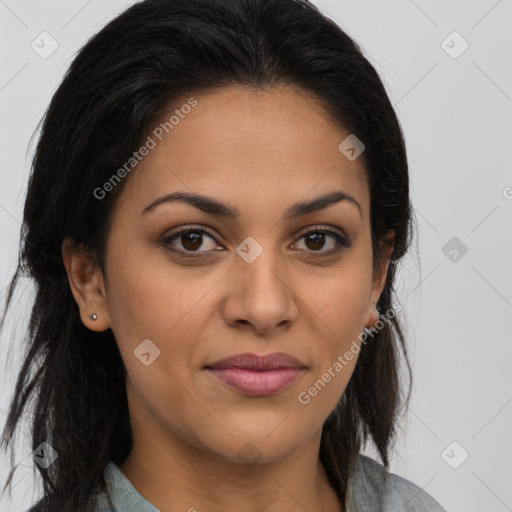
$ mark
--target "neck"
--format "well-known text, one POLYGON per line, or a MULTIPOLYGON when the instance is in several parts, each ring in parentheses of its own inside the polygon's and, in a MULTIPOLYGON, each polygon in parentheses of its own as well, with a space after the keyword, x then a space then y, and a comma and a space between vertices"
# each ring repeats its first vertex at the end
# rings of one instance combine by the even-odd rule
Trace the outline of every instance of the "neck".
POLYGON ((245 464, 230 461, 175 439, 170 443, 155 442, 156 437, 152 436, 147 431, 141 436, 134 436, 135 439, 145 439, 145 443, 134 443, 132 453, 118 466, 142 496, 163 512, 187 511, 192 512, 233 512, 241 510, 249 512, 292 512, 306 510, 326 512, 339 512, 344 510, 335 492, 329 484, 325 470, 318 458, 318 451, 321 432, 314 436, 296 452, 284 459, 274 462, 245 464))

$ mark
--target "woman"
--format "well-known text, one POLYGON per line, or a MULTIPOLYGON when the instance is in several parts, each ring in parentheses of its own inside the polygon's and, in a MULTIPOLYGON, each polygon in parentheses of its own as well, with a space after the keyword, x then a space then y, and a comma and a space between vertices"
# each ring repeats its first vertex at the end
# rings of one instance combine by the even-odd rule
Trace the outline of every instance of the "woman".
POLYGON ((37 286, 24 361, 2 439, 8 445, 31 395, 37 396, 33 427, 33 457, 43 480, 44 495, 32 511, 233 511, 443 511, 435 500, 412 483, 387 471, 399 410, 409 397, 398 377, 398 352, 408 355, 392 294, 396 265, 406 253, 413 233, 406 152, 400 126, 378 75, 357 46, 342 30, 304 0, 146 0, 129 8, 92 38, 77 55, 47 111, 33 164, 25 206, 21 255, 7 303, 23 270, 27 270, 37 286), (381 463, 359 453, 370 440, 378 452, 381 463))

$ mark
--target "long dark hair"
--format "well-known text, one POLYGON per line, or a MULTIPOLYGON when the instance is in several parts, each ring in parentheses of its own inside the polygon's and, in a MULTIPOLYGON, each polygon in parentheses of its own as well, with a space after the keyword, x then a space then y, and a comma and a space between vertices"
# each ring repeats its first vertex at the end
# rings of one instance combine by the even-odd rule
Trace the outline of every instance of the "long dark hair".
MULTIPOLYGON (((24 210, 18 267, 10 283, 2 326, 20 277, 29 275, 35 283, 36 292, 25 341, 26 350, 2 436, 2 446, 13 448, 13 437, 30 399, 35 399, 32 426, 32 448, 48 441, 59 456, 47 469, 37 466, 43 482, 42 511, 76 512, 90 510, 92 497, 103 484, 103 472, 110 459, 119 465, 132 450, 132 438, 125 385, 125 369, 111 329, 101 333, 91 332, 82 323, 67 280, 61 252, 62 241, 68 236, 92 253, 99 267, 104 270, 104 251, 112 209, 129 176, 124 179, 101 201, 93 194, 132 156, 163 112, 179 98, 235 84, 260 88, 292 83, 313 94, 333 119, 365 143, 365 166, 370 189, 372 246, 375 269, 381 255, 379 243, 390 229, 396 233, 384 290, 376 307, 382 313, 393 310, 395 267, 408 250, 413 234, 406 151, 402 131, 380 77, 354 41, 306 0, 145 0, 129 8, 88 41, 72 63, 46 111, 33 163, 24 210)), ((395 314, 362 347, 354 373, 338 405, 324 424, 319 457, 340 500, 345 504, 349 467, 370 438, 386 469, 401 407, 407 404, 410 394, 410 368, 400 320, 395 314), (400 371, 400 354, 404 355, 409 377, 406 387, 400 371)), ((3 491, 12 481, 12 470, 3 491)))

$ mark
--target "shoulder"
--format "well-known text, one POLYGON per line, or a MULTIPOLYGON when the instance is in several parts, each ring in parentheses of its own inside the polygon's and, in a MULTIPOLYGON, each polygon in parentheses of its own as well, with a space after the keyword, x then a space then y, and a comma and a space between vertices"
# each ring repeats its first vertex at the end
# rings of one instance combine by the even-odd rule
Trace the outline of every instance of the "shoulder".
POLYGON ((367 510, 382 510, 382 512, 389 512, 399 510, 403 512, 446 512, 434 498, 411 481, 392 473, 388 473, 380 463, 364 455, 360 455, 351 468, 349 479, 348 498, 348 506, 349 512, 361 512, 367 510))
MULTIPOLYGON (((159 512, 157 508, 140 495, 120 469, 113 461, 109 461, 104 471, 104 480, 105 486, 98 490, 91 498, 91 510, 94 512, 130 512, 134 511, 141 512, 159 512)), ((26 512, 41 512, 42 500, 26 512)))
MULTIPOLYGON (((94 512, 115 512, 116 510, 113 506, 107 493, 102 492, 95 495, 95 499, 93 507, 94 512)), ((42 512, 43 509, 42 506, 43 501, 41 500, 38 502, 25 512, 42 512)))
MULTIPOLYGON (((110 497, 107 491, 101 490, 92 496, 91 510, 95 512, 116 512, 116 510, 110 501, 110 497)), ((29 509, 25 512, 42 512, 43 508, 43 499, 41 499, 29 509)), ((49 506, 52 511, 56 508, 55 505, 49 506)))

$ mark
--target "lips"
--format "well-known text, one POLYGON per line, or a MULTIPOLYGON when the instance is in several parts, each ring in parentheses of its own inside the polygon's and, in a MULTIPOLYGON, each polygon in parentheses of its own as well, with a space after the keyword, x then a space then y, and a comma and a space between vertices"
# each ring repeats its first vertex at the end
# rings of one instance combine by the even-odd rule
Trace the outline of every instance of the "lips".
POLYGON ((207 368, 218 369, 239 369, 255 371, 263 371, 283 369, 303 369, 306 367, 299 360, 285 353, 275 353, 264 356, 258 356, 250 353, 246 353, 229 357, 218 361, 207 366, 207 368))
POLYGON ((266 396, 278 393, 288 387, 307 367, 297 358, 284 353, 275 353, 260 357, 254 354, 246 353, 226 358, 206 366, 205 369, 215 376, 228 386, 244 394, 251 396, 266 396))

